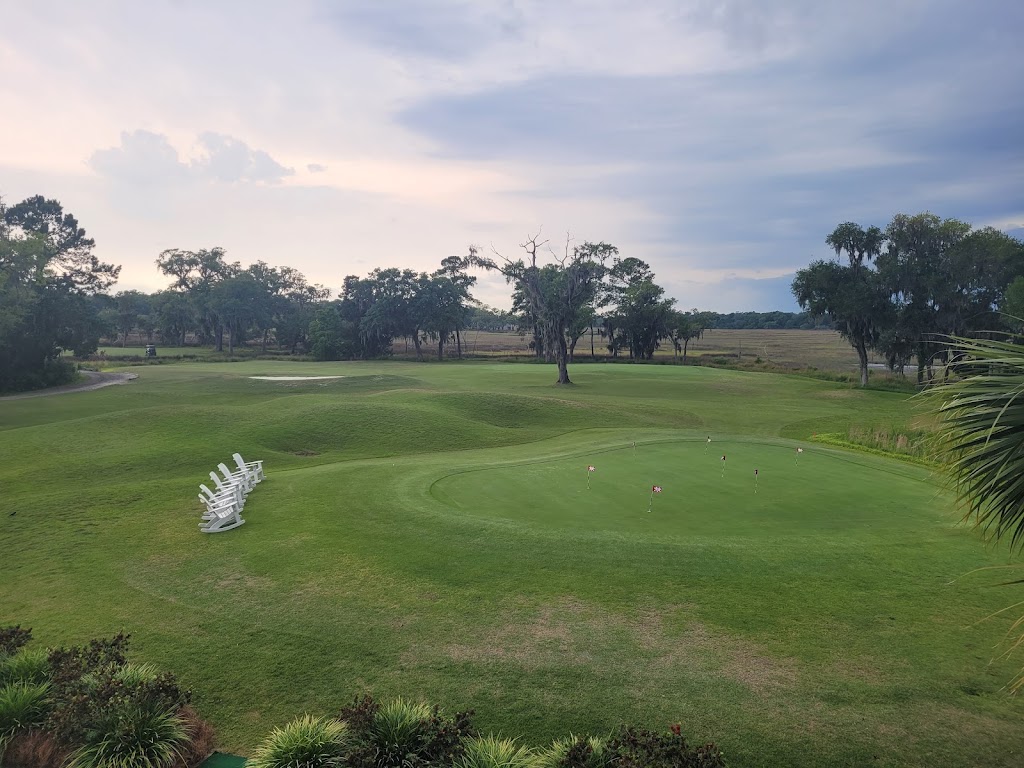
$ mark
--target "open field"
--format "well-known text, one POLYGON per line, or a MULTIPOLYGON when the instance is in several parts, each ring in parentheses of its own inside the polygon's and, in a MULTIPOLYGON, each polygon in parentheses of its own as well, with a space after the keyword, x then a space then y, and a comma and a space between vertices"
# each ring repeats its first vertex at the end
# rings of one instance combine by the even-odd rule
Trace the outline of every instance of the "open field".
POLYGON ((502 364, 300 363, 252 362, 146 367, 134 383, 88 393, 0 403, 0 616, 33 628, 37 637, 67 644, 124 630, 133 633, 134 657, 174 671, 194 690, 197 707, 219 730, 223 747, 245 753, 273 726, 304 712, 331 714, 358 692, 423 699, 453 709, 473 707, 480 727, 538 743, 569 732, 603 732, 624 721, 659 728, 677 720, 694 740, 719 742, 733 766, 1017 766, 1024 748, 1023 703, 1002 690, 1021 660, 994 660, 1010 619, 980 620, 1015 600, 1013 589, 993 589, 1000 573, 962 574, 1006 560, 963 527, 926 469, 808 442, 814 434, 906 422, 913 417, 906 396, 801 378, 694 367, 575 365, 575 388, 554 388, 551 366, 502 364), (242 528, 213 537, 199 534, 196 484, 235 450, 265 461, 268 477, 248 498, 242 528), (252 375, 343 375, 327 381, 257 381, 252 375), (647 512, 652 483, 665 488, 647 512), (587 464, 597 468, 587 490, 587 464))
MULTIPOLYGON (((703 338, 689 343, 688 354, 692 356, 711 355, 727 356, 750 363, 758 358, 788 368, 816 367, 827 371, 848 372, 857 370, 857 355, 851 346, 836 331, 797 330, 743 330, 722 329, 706 331, 703 338)), ((466 354, 491 356, 530 355, 529 340, 516 333, 466 331, 462 345, 466 354)), ((579 360, 590 360, 590 335, 586 335, 577 343, 576 354, 579 360)), ((595 335, 594 350, 598 358, 610 357, 602 339, 595 335)), ((665 341, 655 355, 659 359, 673 358, 673 353, 670 342, 665 341)), ((394 348, 398 356, 410 355, 411 345, 397 339, 394 348)), ((430 348, 424 347, 425 356, 430 354, 430 348)), ((454 354, 454 344, 450 351, 454 354)))

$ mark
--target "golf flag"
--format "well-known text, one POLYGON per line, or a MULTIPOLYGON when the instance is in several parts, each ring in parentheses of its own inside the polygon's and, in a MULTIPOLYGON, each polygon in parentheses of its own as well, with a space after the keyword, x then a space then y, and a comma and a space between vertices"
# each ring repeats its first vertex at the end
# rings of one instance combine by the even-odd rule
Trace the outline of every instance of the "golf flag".
POLYGON ((758 481, 759 473, 758 469, 754 468, 755 484, 755 494, 757 493, 758 487, 758 481))
POLYGON ((596 470, 595 466, 591 465, 589 465, 588 468, 588 472, 592 472, 596 471, 596 470))
POLYGON ((726 456, 724 453, 721 457, 722 467, 722 477, 724 477, 726 465, 726 456))
POLYGON ((706 442, 705 449, 704 453, 706 454, 712 440, 711 436, 709 435, 706 442))
POLYGON ((590 487, 590 483, 591 473, 596 471, 595 465, 588 465, 587 486, 588 491, 590 487))
POLYGON ((799 455, 803 453, 805 451, 801 448, 797 448, 796 451, 796 463, 798 466, 799 459, 799 455))
POLYGON ((659 494, 662 493, 662 487, 658 485, 652 486, 649 502, 648 512, 650 512, 652 508, 654 494, 657 493, 659 494))
POLYGON ((805 451, 801 448, 797 448, 797 453, 802 453, 805 451))
POLYGON ((634 456, 636 456, 636 442, 634 441, 632 441, 632 447, 634 452, 634 456))

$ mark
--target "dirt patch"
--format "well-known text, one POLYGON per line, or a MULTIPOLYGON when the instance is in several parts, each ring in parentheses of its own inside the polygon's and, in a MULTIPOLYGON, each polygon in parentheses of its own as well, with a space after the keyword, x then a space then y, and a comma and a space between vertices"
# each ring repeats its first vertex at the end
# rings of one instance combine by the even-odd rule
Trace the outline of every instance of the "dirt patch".
POLYGON ((80 371, 86 380, 71 384, 53 387, 47 389, 0 397, 0 401, 25 399, 77 392, 90 391, 113 385, 121 385, 138 378, 138 374, 132 373, 111 373, 91 371, 80 371))
POLYGON ((215 586, 219 589, 229 589, 262 590, 270 587, 274 585, 274 581, 270 578, 241 574, 233 574, 218 581, 215 586))
MULTIPOLYGON (((688 618, 693 612, 690 606, 671 606, 660 609, 645 608, 631 613, 617 614, 569 597, 537 607, 510 610, 504 621, 474 640, 450 644, 439 650, 450 662, 486 665, 496 663, 516 665, 528 670, 565 666, 600 669, 614 661, 619 667, 627 657, 634 668, 630 672, 643 688, 647 679, 682 670, 700 676, 720 675, 741 684, 762 697, 794 686, 800 676, 796 659, 774 656, 754 642, 714 630, 697 620, 688 618)), ((421 646, 408 649, 406 664, 424 664, 421 646)))

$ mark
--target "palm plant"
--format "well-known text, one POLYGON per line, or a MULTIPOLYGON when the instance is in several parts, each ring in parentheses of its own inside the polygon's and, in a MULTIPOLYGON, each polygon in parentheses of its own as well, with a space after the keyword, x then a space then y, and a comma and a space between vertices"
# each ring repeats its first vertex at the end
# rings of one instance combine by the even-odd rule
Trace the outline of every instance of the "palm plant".
POLYGON ((454 764, 455 768, 537 768, 539 764, 537 755, 527 747, 519 744, 513 739, 489 735, 465 740, 463 753, 454 764))
POLYGON ((259 747, 247 763, 248 768, 333 768, 341 765, 349 743, 348 727, 345 723, 332 719, 306 715, 290 722, 281 728, 275 728, 259 747))
POLYGON ((1019 550, 1024 544, 1024 347, 1009 340, 956 339, 953 345, 953 360, 948 367, 951 379, 930 391, 941 420, 938 454, 950 476, 959 501, 965 510, 965 519, 972 521, 994 540, 1009 538, 1011 550, 1019 550))
MULTIPOLYGON (((941 419, 937 455, 947 471, 960 504, 965 511, 965 520, 972 522, 992 540, 1009 540, 1011 552, 1024 549, 1024 346, 1007 339, 955 339, 952 344, 952 360, 946 372, 952 376, 928 392, 941 419)), ((1011 653, 1024 643, 1024 619, 1023 615, 1011 626, 1010 635, 1019 634, 1006 653, 1011 653)), ((1024 676, 1019 676, 1013 685, 1014 690, 1024 685, 1024 676)))

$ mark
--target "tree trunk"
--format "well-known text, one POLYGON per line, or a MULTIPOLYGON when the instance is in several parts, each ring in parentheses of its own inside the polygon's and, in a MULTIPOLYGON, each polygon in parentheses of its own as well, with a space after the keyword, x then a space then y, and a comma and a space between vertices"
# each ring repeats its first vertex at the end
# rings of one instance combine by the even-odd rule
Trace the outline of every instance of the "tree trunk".
POLYGON ((919 343, 917 350, 917 383, 918 387, 922 387, 924 383, 924 372, 926 364, 924 349, 924 345, 919 343))
POLYGON ((689 339, 684 339, 683 352, 683 365, 686 364, 688 344, 689 339))
POLYGON ((438 360, 441 361, 443 360, 443 354, 444 336, 440 334, 438 344, 438 360))
POLYGON ((591 324, 590 329, 591 355, 592 360, 596 359, 594 343, 594 328, 591 324))
POLYGON ((217 329, 216 334, 217 334, 216 349, 217 352, 223 352, 223 338, 224 328, 222 323, 217 325, 217 329))
POLYGON ((854 345, 858 354, 860 371, 860 387, 866 387, 868 383, 868 357, 865 343, 862 341, 854 345))
POLYGON ((228 329, 229 355, 233 355, 234 345, 234 335, 233 330, 230 326, 228 329))
POLYGON ((568 349, 568 362, 574 362, 574 352, 578 339, 574 339, 568 349))
POLYGON ((544 346, 538 325, 534 323, 533 329, 533 333, 535 354, 538 359, 544 356, 544 346))
POLYGON ((420 361, 422 360, 422 353, 420 340, 418 328, 414 331, 413 338, 414 344, 417 360, 420 361))
POLYGON ((262 345, 261 349, 262 353, 266 353, 267 346, 269 333, 269 328, 264 330, 264 332, 262 341, 262 345))
POLYGON ((459 330, 457 327, 456 331, 457 351, 457 357, 462 360, 462 354, 461 335, 459 330))
POLYGON ((567 385, 572 383, 569 378, 567 368, 567 347, 563 336, 559 341, 557 348, 557 358, 559 373, 557 384, 562 385, 567 385))

